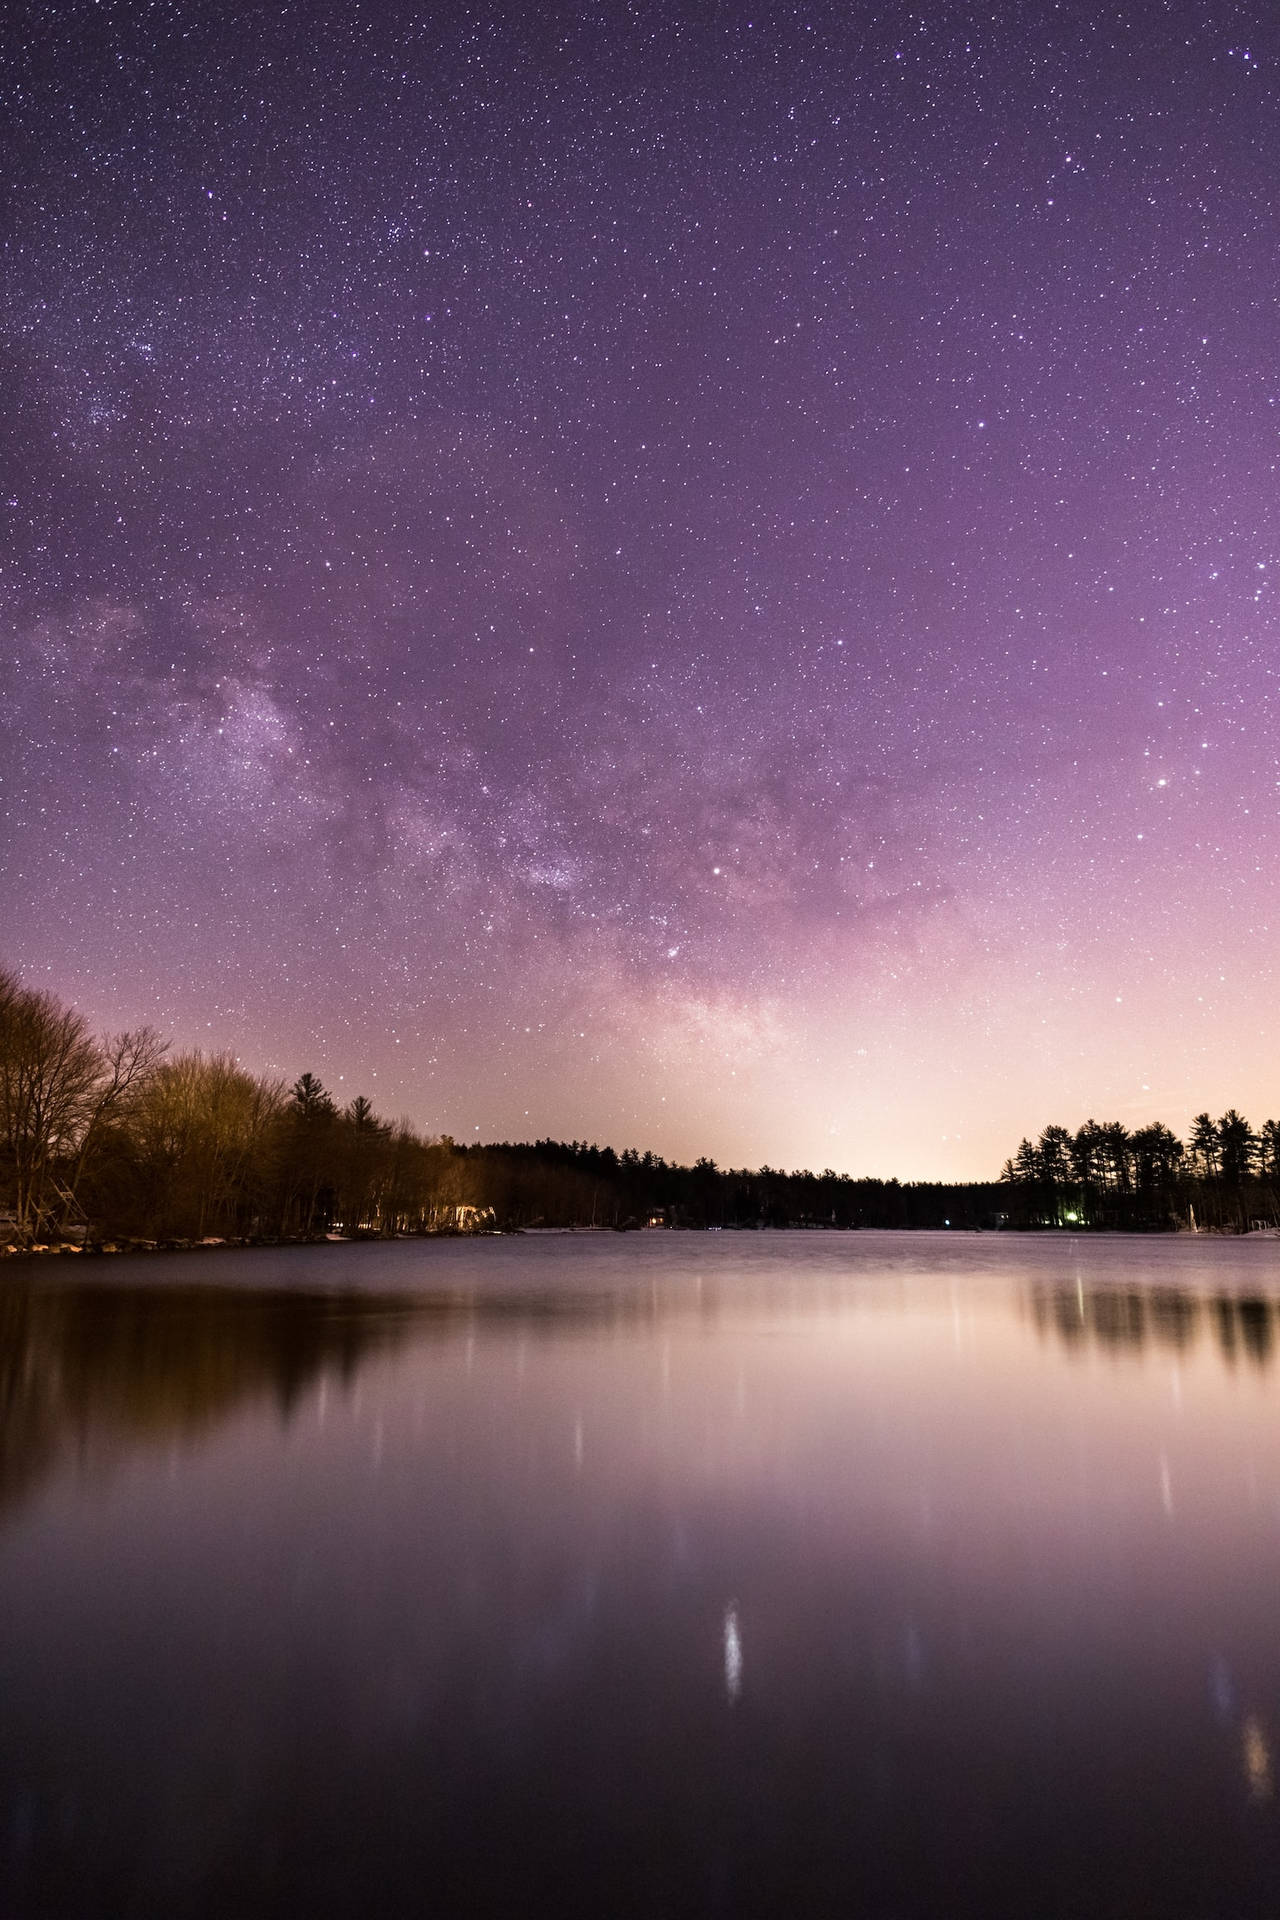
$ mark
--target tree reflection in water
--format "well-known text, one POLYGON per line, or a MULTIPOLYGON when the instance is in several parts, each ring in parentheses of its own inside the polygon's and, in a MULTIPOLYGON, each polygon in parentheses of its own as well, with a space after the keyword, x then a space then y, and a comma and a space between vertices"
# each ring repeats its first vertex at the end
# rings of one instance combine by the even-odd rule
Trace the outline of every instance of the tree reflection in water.
MULTIPOLYGON (((272 1400, 286 1422, 303 1391, 327 1373, 348 1384, 363 1361, 415 1338, 443 1335, 478 1319, 517 1318, 532 1330, 577 1318, 644 1318, 647 1302, 608 1294, 584 1297, 432 1295, 210 1285, 56 1284, 7 1278, 0 1295, 0 1514, 70 1457, 92 1466, 107 1465, 127 1449, 196 1437, 254 1400, 272 1400)), ((1152 1346, 1185 1352, 1209 1330, 1225 1363, 1269 1367, 1275 1350, 1277 1304, 1261 1294, 1206 1294, 1172 1287, 1128 1288, 1077 1284, 1032 1287, 1028 1303, 1035 1328, 1071 1347, 1137 1354, 1152 1346)))
POLYGON ((482 1320, 515 1322, 535 1333, 577 1322, 646 1320, 655 1310, 648 1298, 623 1300, 612 1294, 407 1293, 181 1284, 56 1283, 9 1280, 0 1291, 0 1516, 71 1457, 86 1467, 106 1466, 130 1449, 197 1437, 254 1401, 273 1400, 286 1423, 305 1390, 327 1374, 349 1386, 361 1364, 412 1339, 439 1338, 482 1320))
POLYGON ((1262 1295, 1203 1295, 1174 1288, 1134 1290, 1078 1285, 1073 1288, 1061 1286, 1032 1289, 1030 1300, 1032 1319, 1041 1334, 1054 1334, 1071 1348, 1094 1347, 1115 1352, 1141 1352, 1151 1345, 1185 1351, 1197 1340, 1206 1321, 1211 1327, 1223 1359, 1233 1367, 1242 1356, 1262 1368, 1268 1367, 1274 1352, 1276 1303, 1262 1295))
POLYGON ((347 1383, 367 1355, 400 1344, 424 1316, 422 1304, 411 1299, 277 1290, 263 1293, 213 1287, 40 1286, 8 1283, 0 1294, 0 1513, 71 1455, 98 1465, 131 1448, 201 1434, 248 1402, 270 1397, 286 1421, 303 1390, 327 1371, 347 1383))
POLYGON ((0 1294, 0 1457, 10 1509, 0 1590, 0 1908, 8 1920, 455 1913, 826 1915, 1157 1915, 1167 1920, 1280 1911, 1280 1741, 1273 1596, 1280 1586, 1280 1484, 1268 1374, 1277 1311, 1268 1249, 1010 1239, 613 1237, 198 1257, 15 1273, 0 1294))

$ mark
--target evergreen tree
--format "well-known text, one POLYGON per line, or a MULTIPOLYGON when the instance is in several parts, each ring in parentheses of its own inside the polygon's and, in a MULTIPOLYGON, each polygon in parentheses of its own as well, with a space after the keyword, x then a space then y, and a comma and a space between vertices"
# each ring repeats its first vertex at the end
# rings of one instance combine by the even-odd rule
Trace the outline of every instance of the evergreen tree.
POLYGON ((1258 1139, 1247 1120, 1233 1108, 1222 1116, 1217 1126, 1219 1164, 1222 1178, 1227 1187, 1239 1188, 1254 1170, 1257 1155, 1258 1139))

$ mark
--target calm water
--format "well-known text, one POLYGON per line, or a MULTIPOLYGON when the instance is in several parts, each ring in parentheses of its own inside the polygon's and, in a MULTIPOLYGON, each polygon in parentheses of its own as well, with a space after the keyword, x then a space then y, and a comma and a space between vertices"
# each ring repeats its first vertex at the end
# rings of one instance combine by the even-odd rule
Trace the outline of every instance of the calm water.
POLYGON ((441 1915, 1043 1917, 1218 1920, 1280 1909, 1280 1242, 653 1233, 282 1251, 0 1268, 0 1915, 33 1916, 441 1915))

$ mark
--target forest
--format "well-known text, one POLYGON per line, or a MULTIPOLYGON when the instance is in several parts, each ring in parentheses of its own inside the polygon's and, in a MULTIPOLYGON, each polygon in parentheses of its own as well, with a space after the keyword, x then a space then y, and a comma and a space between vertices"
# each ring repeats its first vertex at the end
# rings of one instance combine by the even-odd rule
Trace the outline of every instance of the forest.
POLYGON ((1061 1125, 1048 1125, 1034 1142, 1025 1138, 1001 1173, 1010 1225, 1022 1227, 1077 1226, 1117 1230, 1158 1230, 1182 1228, 1233 1233, 1280 1228, 1280 1122, 1268 1118, 1257 1131, 1234 1107, 1216 1120, 1206 1111, 1194 1116, 1185 1145, 1166 1124, 1156 1121, 1129 1132, 1121 1122, 1088 1120, 1074 1132, 1061 1125))
POLYGON ((364 1096, 340 1105, 310 1072, 288 1083, 251 1073, 226 1053, 174 1052, 150 1027, 99 1038, 77 1010, 0 969, 0 1251, 58 1246, 98 1249, 535 1228, 1081 1228, 1239 1231, 1280 1225, 1280 1125, 1269 1119, 1257 1133, 1233 1110, 1217 1121, 1198 1115, 1186 1146, 1160 1122, 1130 1133, 1119 1123, 1087 1122, 1075 1133, 1054 1125, 1020 1146, 997 1182, 950 1184, 857 1178, 831 1170, 723 1169, 705 1157, 686 1167, 647 1152, 571 1141, 466 1145, 379 1117, 364 1096))

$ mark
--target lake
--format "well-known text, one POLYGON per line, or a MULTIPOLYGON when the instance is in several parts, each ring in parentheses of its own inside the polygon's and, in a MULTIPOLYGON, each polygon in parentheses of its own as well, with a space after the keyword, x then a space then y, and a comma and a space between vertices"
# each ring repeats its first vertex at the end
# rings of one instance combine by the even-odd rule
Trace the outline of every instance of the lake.
POLYGON ((1280 1240, 1037 1236, 648 1233, 412 1242, 0 1265, 0 1912, 6 1919, 289 1915, 842 1916, 1210 1920, 1280 1911, 1280 1240))

